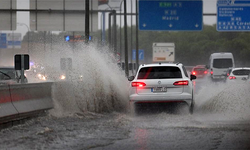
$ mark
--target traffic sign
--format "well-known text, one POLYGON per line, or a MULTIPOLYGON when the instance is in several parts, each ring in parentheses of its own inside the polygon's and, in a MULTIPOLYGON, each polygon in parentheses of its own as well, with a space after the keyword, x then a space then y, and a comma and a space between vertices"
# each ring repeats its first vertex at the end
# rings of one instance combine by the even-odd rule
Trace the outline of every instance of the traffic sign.
MULTIPOLYGON (((139 60, 144 60, 144 50, 140 49, 139 50, 139 60)), ((135 60, 136 60, 136 51, 134 48, 132 51, 132 59, 135 60)))
POLYGON ((29 56, 28 54, 20 54, 16 54, 14 58, 15 64, 15 70, 22 70, 22 61, 24 62, 23 70, 24 69, 25 70, 29 70, 30 67, 29 56), (22 60, 22 55, 23 55, 23 58, 24 60, 22 60))
POLYGON ((1 33, 0 36, 0 48, 7 48, 7 37, 6 33, 1 33))
POLYGON ((217 3, 217 31, 250 31, 250 1, 242 0, 218 0, 217 3))
POLYGON ((139 3, 139 29, 142 30, 168 30, 181 31, 181 30, 185 31, 198 30, 202 30, 203 22, 203 4, 202 0, 189 1, 185 0, 176 1, 174 0, 140 0, 139 3))
MULTIPOLYGON (((65 41, 68 42, 84 42, 85 40, 85 36, 78 35, 72 36, 66 35, 68 36, 64 36, 65 41)), ((91 35, 90 37, 89 35, 89 41, 93 40, 92 39, 91 35)))

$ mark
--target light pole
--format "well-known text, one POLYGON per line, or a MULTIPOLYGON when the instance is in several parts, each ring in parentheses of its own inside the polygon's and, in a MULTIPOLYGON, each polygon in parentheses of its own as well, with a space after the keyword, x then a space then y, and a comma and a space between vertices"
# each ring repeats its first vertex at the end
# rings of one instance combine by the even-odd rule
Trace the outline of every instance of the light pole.
POLYGON ((133 10, 133 2, 132 1, 134 0, 131 0, 131 47, 130 51, 131 53, 130 58, 131 56, 131 61, 132 69, 131 67, 132 73, 133 74, 134 74, 133 63, 133 51, 132 53, 133 47, 133 33, 132 35, 133 31, 133 28, 132 30, 133 24, 133 14, 132 16, 133 10))
MULTIPOLYGON (((120 16, 120 54, 121 66, 122 64, 122 51, 121 48, 122 50, 122 46, 121 33, 121 15, 120 16)), ((125 1, 123 0, 122 0, 120 3, 120 14, 121 12, 122 1, 123 2, 125 1)))
POLYGON ((26 26, 28 30, 28 55, 30 53, 29 44, 29 34, 30 30, 27 24, 23 23, 17 23, 17 25, 24 26, 26 26))

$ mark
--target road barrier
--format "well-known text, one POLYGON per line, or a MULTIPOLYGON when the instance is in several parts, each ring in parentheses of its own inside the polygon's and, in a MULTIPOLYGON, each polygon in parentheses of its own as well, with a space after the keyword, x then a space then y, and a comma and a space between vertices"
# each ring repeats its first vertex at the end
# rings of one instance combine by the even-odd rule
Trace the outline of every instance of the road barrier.
POLYGON ((47 82, 49 83, 37 83, 23 84, 1 85, 0 88, 0 123, 7 122, 9 121, 18 119, 36 114, 41 111, 53 108, 53 104, 52 100, 51 91, 52 83, 47 82))

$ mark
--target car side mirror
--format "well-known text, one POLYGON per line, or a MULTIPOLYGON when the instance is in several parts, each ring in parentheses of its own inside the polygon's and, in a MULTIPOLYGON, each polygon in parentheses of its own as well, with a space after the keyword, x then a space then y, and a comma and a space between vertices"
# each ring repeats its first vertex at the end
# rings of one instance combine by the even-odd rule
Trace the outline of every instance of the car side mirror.
POLYGON ((129 78, 128 76, 128 81, 133 81, 135 77, 134 76, 130 76, 129 78))
POLYGON ((190 79, 191 81, 196 79, 196 76, 195 75, 191 75, 190 79))

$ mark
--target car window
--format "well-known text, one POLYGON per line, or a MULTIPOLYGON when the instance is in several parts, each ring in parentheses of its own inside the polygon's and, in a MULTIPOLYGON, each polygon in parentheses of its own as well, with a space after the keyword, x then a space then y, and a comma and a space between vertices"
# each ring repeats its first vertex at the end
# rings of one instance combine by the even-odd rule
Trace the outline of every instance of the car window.
POLYGON ((242 70, 235 70, 232 72, 235 76, 236 75, 240 76, 243 75, 241 76, 248 75, 250 74, 250 70, 244 69, 240 69, 242 70))
POLYGON ((186 77, 188 77, 188 75, 185 67, 183 65, 182 68, 186 77))
POLYGON ((203 68, 194 68, 194 71, 205 71, 207 69, 203 68))
POLYGON ((7 69, 3 68, 5 69, 0 69, 1 75, 1 79, 10 79, 8 78, 12 79, 15 79, 15 70, 13 69, 5 68, 7 69))
POLYGON ((216 68, 226 68, 233 67, 233 64, 232 59, 228 59, 224 58, 226 59, 214 59, 213 62, 213 67, 216 68))
POLYGON ((178 78, 182 78, 181 71, 178 67, 173 67, 166 66, 162 67, 145 67, 140 69, 137 79, 165 79, 178 78))

